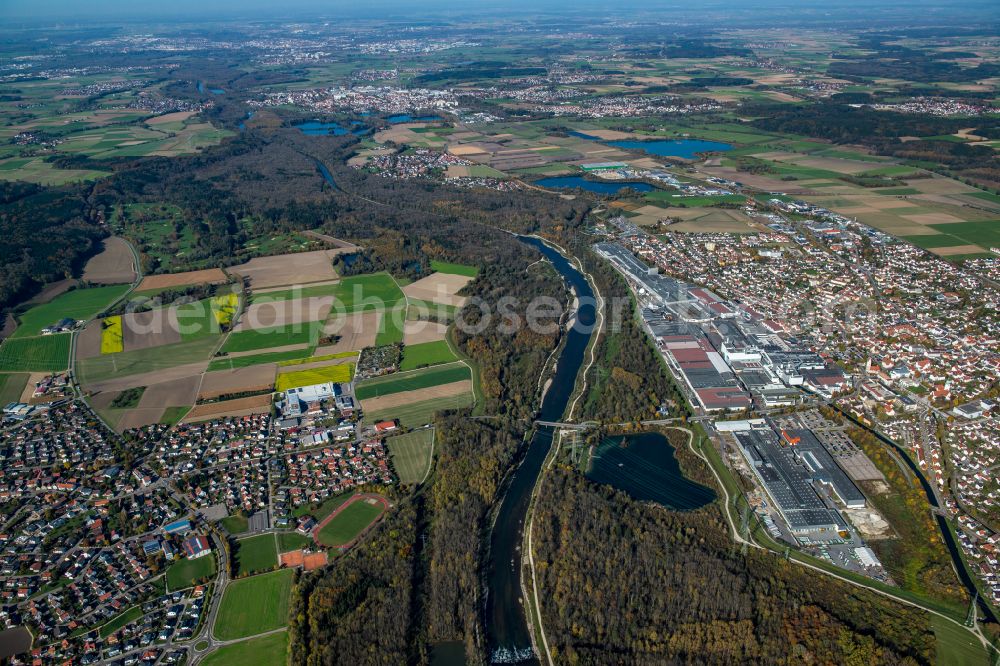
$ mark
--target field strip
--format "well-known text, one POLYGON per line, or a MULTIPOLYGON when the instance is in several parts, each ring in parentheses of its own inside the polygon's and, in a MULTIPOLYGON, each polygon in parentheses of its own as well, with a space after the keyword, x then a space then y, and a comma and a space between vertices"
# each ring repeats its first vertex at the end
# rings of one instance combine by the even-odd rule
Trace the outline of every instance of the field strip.
POLYGON ((361 400, 363 409, 368 412, 379 411, 413 403, 425 401, 430 399, 457 396, 472 392, 472 380, 463 380, 432 387, 400 392, 373 398, 361 400))

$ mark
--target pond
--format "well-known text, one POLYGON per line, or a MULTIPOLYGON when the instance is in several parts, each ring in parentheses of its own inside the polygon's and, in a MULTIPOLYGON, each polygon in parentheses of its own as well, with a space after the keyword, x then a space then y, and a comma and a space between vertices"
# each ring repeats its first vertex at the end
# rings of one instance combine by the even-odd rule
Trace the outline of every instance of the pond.
POLYGON ((610 182, 592 181, 579 176, 564 176, 562 177, 552 177, 534 181, 536 186, 552 188, 580 188, 600 194, 616 194, 627 188, 640 192, 649 192, 654 190, 653 186, 642 182, 624 182, 618 181, 610 182))
POLYGON ((306 135, 325 135, 342 136, 349 133, 359 136, 366 133, 368 131, 364 124, 359 121, 352 121, 350 129, 335 121, 327 122, 323 122, 316 120, 293 124, 293 126, 306 135))
POLYGON ((419 122, 432 122, 442 120, 437 116, 432 115, 428 116, 412 116, 408 114, 397 114, 399 115, 388 116, 387 121, 392 124, 419 122))
POLYGON ((605 438, 596 448, 587 476, 594 481, 614 487, 625 492, 634 499, 641 501, 652 501, 674 510, 693 510, 711 503, 716 496, 714 491, 685 477, 674 454, 675 450, 664 435, 654 432, 605 438))
POLYGON ((711 152, 723 152, 731 150, 734 146, 725 143, 693 139, 682 139, 678 140, 623 140, 606 142, 609 145, 625 149, 642 151, 652 155, 690 159, 696 158, 698 153, 711 152))

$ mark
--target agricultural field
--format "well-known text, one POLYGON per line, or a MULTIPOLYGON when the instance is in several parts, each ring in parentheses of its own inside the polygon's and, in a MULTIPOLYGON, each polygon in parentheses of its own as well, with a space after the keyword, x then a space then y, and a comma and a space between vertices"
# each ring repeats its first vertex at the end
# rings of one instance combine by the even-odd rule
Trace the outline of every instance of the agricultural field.
POLYGON ((237 356, 227 356, 213 359, 208 366, 208 371, 225 370, 230 370, 264 364, 274 363, 279 364, 293 360, 307 360, 311 354, 311 349, 306 347, 282 352, 267 352, 263 353, 237 356))
POLYGON ((471 383, 456 395, 446 395, 429 399, 421 399, 415 396, 412 401, 389 405, 381 405, 377 403, 372 407, 365 407, 364 425, 371 425, 382 420, 397 419, 403 428, 417 428, 432 422, 436 412, 457 409, 473 406, 474 400, 471 383))
POLYGON ((278 571, 253 576, 234 581, 227 586, 215 622, 213 633, 219 640, 231 640, 251 636, 279 628, 287 624, 288 605, 295 571, 286 568, 278 571))
POLYGON ((334 307, 337 312, 353 313, 374 310, 381 312, 395 308, 405 297, 394 279, 388 273, 375 273, 344 278, 340 283, 335 293, 337 303, 334 307))
POLYGON ((209 653, 200 663, 204 666, 272 666, 276 664, 283 664, 287 661, 288 641, 287 632, 283 631, 223 646, 209 653))
POLYGON ((369 399, 391 394, 425 389, 455 382, 471 380, 471 374, 469 368, 463 363, 456 362, 446 365, 395 374, 359 382, 356 389, 356 396, 361 400, 369 399))
POLYGON ((405 345, 403 351, 403 359, 400 366, 401 371, 413 370, 427 366, 442 364, 458 360, 445 339, 436 341, 405 345))
POLYGON ((478 267, 435 260, 431 260, 430 265, 432 270, 439 273, 460 275, 473 278, 477 276, 479 271, 478 267))
POLYGON ((31 337, 14 337, 0 342, 0 372, 60 371, 66 369, 69 361, 70 341, 70 333, 63 333, 54 335, 31 337))
POLYGON ((324 546, 336 548, 346 546, 352 543, 380 517, 386 509, 382 501, 361 496, 351 500, 341 508, 324 524, 316 531, 316 540, 324 546))
POLYGON ((131 284, 136 277, 133 252, 127 241, 117 236, 112 236, 103 241, 101 252, 90 259, 85 265, 82 280, 90 284, 131 284))
POLYGON ((411 484, 418 483, 424 479, 430 469, 432 458, 433 444, 435 433, 432 428, 426 428, 388 438, 386 442, 394 469, 401 484, 411 484))
POLYGON ((118 353, 124 351, 124 346, 122 326, 122 318, 119 314, 105 319, 101 322, 101 345, 100 350, 102 354, 118 353))
POLYGON ((257 329, 252 329, 237 331, 230 334, 221 350, 228 353, 264 350, 281 346, 300 345, 315 345, 319 337, 319 326, 312 324, 303 324, 257 329))
POLYGON ((47 303, 35 305, 17 316, 19 324, 12 337, 26 337, 39 335, 42 329, 55 323, 64 318, 86 320, 98 314, 117 300, 129 290, 126 284, 88 288, 80 288, 65 292, 47 303))
POLYGON ((274 534, 267 533, 238 540, 235 550, 235 559, 237 566, 237 575, 241 576, 268 571, 277 566, 277 558, 274 534))
POLYGON ((170 565, 166 571, 166 580, 168 592, 190 587, 199 581, 213 578, 216 572, 216 561, 214 552, 196 559, 182 559, 170 565))
POLYGON ((0 406, 19 401, 21 395, 27 384, 30 374, 28 373, 0 373, 0 406))
POLYGON ((276 391, 283 391, 293 387, 314 385, 328 382, 337 383, 348 383, 353 379, 355 364, 351 363, 341 363, 325 367, 301 370, 279 374, 276 384, 276 391))

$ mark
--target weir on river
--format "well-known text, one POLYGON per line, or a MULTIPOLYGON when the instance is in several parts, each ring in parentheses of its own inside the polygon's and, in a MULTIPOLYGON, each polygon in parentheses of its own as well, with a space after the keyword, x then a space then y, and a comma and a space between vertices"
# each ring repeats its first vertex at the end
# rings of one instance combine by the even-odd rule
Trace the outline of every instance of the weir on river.
MULTIPOLYGON (((490 559, 487 572, 486 630, 491 654, 495 663, 537 663, 521 599, 520 575, 522 530, 531 494, 552 441, 552 429, 540 426, 535 431, 520 466, 515 471, 497 514, 490 540, 490 559)), ((535 238, 518 237, 524 242, 535 247, 547 258, 580 300, 575 320, 565 335, 565 345, 560 353, 552 383, 543 396, 539 419, 545 421, 560 421, 571 396, 590 338, 595 319, 594 294, 585 278, 562 254, 535 238)))

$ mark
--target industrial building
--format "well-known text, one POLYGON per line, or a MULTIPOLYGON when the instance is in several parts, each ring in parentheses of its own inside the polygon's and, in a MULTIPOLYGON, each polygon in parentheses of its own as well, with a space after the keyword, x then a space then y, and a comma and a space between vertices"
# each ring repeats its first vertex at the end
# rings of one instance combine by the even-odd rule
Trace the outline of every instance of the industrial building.
POLYGON ((782 446, 780 439, 770 428, 751 428, 733 433, 740 445, 741 450, 751 468, 793 534, 798 535, 817 535, 821 538, 835 539, 843 521, 837 513, 828 507, 812 484, 813 474, 806 466, 797 460, 788 447, 782 446))

